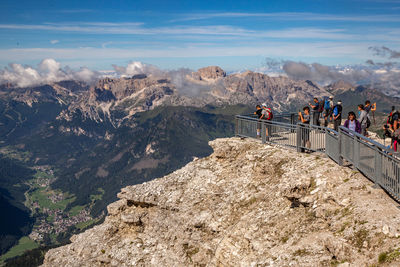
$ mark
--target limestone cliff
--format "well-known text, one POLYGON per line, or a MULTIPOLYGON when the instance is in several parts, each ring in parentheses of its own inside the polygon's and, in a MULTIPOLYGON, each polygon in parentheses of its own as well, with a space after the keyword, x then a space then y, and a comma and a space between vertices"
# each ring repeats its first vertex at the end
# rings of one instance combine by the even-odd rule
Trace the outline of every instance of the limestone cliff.
POLYGON ((183 168, 164 177, 147 183, 123 188, 118 196, 120 200, 108 206, 108 214, 104 223, 71 238, 72 244, 50 250, 45 257, 44 266, 329 266, 341 264, 345 266, 369 266, 380 262, 389 266, 399 266, 398 238, 400 233, 400 212, 396 203, 381 190, 372 188, 372 183, 359 173, 345 167, 341 167, 322 155, 301 154, 276 147, 261 144, 256 141, 232 138, 215 140, 210 143, 215 152, 207 158, 196 159, 183 168))

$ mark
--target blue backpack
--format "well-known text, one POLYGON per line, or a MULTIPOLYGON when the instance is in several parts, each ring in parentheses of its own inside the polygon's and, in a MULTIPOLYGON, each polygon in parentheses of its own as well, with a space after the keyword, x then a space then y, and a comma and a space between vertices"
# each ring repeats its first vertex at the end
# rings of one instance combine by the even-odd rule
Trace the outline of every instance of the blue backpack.
POLYGON ((330 109, 330 102, 328 98, 325 99, 324 108, 326 109, 330 109))
POLYGON ((339 106, 335 106, 333 112, 334 115, 337 116, 339 114, 338 107, 339 106))

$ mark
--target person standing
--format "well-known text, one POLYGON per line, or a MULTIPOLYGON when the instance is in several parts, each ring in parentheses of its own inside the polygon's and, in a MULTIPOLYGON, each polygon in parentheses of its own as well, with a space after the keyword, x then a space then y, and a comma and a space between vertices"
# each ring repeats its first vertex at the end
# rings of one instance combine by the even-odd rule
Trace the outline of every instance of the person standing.
POLYGON ((308 126, 310 123, 310 108, 306 106, 306 107, 303 108, 304 115, 299 111, 298 116, 299 114, 299 119, 301 122, 302 123, 308 125, 305 127, 301 127, 300 130, 301 148, 301 152, 305 152, 305 148, 309 148, 311 147, 310 136, 309 138, 310 132, 310 130, 308 126))
POLYGON ((334 124, 334 130, 337 131, 338 131, 338 128, 341 124, 342 116, 342 102, 340 100, 336 103, 338 104, 333 107, 333 109, 332 113, 334 124))
MULTIPOLYGON (((272 120, 273 116, 273 114, 271 108, 268 108, 266 103, 263 103, 262 106, 262 110, 261 115, 262 113, 261 119, 264 120, 268 120, 266 121, 272 120)), ((269 137, 271 132, 271 126, 268 122, 266 125, 266 137, 267 141, 269 141, 269 137)))
POLYGON ((352 111, 348 113, 348 117, 344 124, 344 128, 345 127, 355 132, 360 133, 361 133, 362 129, 361 128, 361 124, 356 118, 356 116, 354 112, 352 111))
POLYGON ((324 104, 324 115, 323 113, 324 119, 324 126, 327 127, 329 123, 329 121, 332 121, 332 116, 333 100, 333 96, 329 96, 331 97, 325 99, 324 104))
POLYGON ((319 99, 315 97, 313 100, 314 104, 309 103, 309 105, 312 109, 313 114, 313 124, 318 126, 320 125, 319 120, 320 114, 319 109, 320 111, 320 104, 318 100, 319 99))
POLYGON ((372 113, 374 121, 375 124, 375 118, 374 113, 376 110, 376 103, 373 103, 371 106, 371 103, 368 99, 367 101, 366 99, 364 108, 367 113, 368 117, 369 120, 371 121, 370 113, 372 113))
POLYGON ((261 127, 261 120, 260 122, 262 115, 262 111, 263 111, 260 105, 256 105, 256 112, 255 110, 254 115, 256 115, 259 120, 259 122, 257 122, 257 135, 258 139, 260 137, 261 127))
POLYGON ((364 106, 363 104, 359 104, 358 107, 359 113, 359 117, 358 119, 361 125, 361 133, 363 136, 367 136, 367 123, 368 117, 367 113, 364 108, 364 106))

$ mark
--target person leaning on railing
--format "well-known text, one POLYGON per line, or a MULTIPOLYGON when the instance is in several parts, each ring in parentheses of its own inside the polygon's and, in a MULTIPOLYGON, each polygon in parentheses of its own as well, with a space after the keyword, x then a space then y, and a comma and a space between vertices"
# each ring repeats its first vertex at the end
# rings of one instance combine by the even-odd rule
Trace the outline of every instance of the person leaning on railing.
POLYGON ((361 129, 361 124, 356 118, 356 116, 354 112, 352 111, 348 113, 348 119, 345 121, 344 126, 345 127, 351 130, 360 134, 361 134, 362 127, 361 129))
MULTIPOLYGON (((301 147, 302 145, 301 151, 304 152, 304 147, 309 148, 311 147, 310 136, 309 138, 310 133, 310 129, 308 127, 304 128, 302 126, 300 131, 301 141, 301 147)), ((300 110, 298 113, 299 117, 299 121, 304 124, 310 124, 310 108, 306 106, 306 107, 303 108, 304 114, 304 116, 301 112, 300 110)))
MULTIPOLYGON (((262 114, 263 109, 262 109, 260 105, 256 105, 256 112, 255 110, 254 115, 257 115, 258 119, 261 120, 262 114)), ((260 137, 261 127, 261 121, 257 122, 257 137, 260 137)))

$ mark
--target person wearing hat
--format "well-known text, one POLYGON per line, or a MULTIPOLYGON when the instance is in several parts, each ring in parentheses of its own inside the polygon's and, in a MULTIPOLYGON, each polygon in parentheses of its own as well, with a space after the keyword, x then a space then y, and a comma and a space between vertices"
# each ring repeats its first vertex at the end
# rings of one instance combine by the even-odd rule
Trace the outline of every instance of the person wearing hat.
POLYGON ((332 110, 332 114, 334 123, 334 130, 337 131, 338 131, 338 127, 341 125, 342 115, 342 103, 340 99, 337 103, 338 104, 334 106, 332 110))

